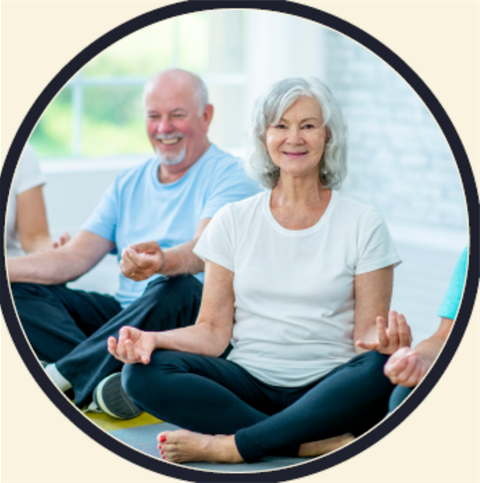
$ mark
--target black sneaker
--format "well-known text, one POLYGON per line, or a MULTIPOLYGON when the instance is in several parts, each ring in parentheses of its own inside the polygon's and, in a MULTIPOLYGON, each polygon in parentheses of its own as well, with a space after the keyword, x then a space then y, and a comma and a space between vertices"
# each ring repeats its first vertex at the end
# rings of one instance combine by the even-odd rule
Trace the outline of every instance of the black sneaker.
POLYGON ((123 389, 121 382, 121 373, 115 373, 105 378, 98 384, 93 393, 93 402, 97 405, 99 409, 112 417, 119 419, 131 419, 139 416, 143 411, 137 407, 123 389))

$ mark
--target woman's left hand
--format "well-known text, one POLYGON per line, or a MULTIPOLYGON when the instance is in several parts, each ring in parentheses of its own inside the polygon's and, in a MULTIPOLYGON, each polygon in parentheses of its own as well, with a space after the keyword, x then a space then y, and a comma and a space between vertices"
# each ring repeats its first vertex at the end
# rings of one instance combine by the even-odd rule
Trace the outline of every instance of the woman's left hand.
POLYGON ((400 348, 403 347, 410 347, 412 342, 411 330, 404 316, 394 311, 389 311, 388 329, 386 326, 384 318, 380 316, 376 318, 377 340, 370 342, 359 340, 356 341, 356 345, 360 348, 370 351, 375 350, 383 354, 392 354, 400 348))

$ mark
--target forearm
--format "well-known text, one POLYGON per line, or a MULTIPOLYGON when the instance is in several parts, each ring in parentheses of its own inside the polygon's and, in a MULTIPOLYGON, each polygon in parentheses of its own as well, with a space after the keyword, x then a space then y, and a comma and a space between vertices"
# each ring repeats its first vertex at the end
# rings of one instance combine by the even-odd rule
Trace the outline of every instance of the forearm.
POLYGON ((188 242, 166 250, 164 252, 165 259, 157 273, 167 276, 173 276, 183 274, 196 274, 204 270, 204 262, 198 257, 192 251, 198 239, 197 237, 188 242))
POLYGON ((81 259, 73 254, 58 249, 54 251, 32 253, 21 257, 16 257, 7 259, 7 269, 9 277, 11 283, 16 282, 20 282, 39 283, 49 285, 64 283, 76 279, 86 271, 81 259))
MULTIPOLYGON (((354 276, 355 311, 354 336, 354 341, 362 341, 369 346, 377 339, 378 323, 378 319, 386 320, 388 315, 392 295, 393 281, 393 266, 389 266, 378 270, 354 276)), ((360 347, 355 343, 355 350, 359 354, 372 349, 368 347, 360 347)))
POLYGON ((197 323, 196 325, 172 330, 168 331, 164 331, 156 333, 155 348, 193 353, 213 357, 218 357, 224 352, 227 347, 231 337, 231 333, 228 333, 224 330, 219 330, 207 324, 197 323))
POLYGON ((17 197, 16 227, 21 245, 23 249, 26 253, 31 253, 39 250, 52 248, 52 241, 50 237, 45 207, 41 185, 21 193, 17 197))
POLYGON ((34 253, 21 257, 7 259, 7 269, 10 282, 26 282, 50 285, 63 283, 74 280, 95 266, 114 246, 113 242, 87 231, 82 230, 67 244, 57 249, 34 253))
POLYGON ((207 260, 205 272, 205 283, 199 315, 195 325, 187 327, 158 332, 148 331, 142 331, 136 328, 127 326, 120 329, 118 343, 114 337, 108 337, 108 351, 115 357, 125 363, 139 363, 148 364, 151 359, 152 352, 158 349, 170 350, 193 353, 213 357, 218 357, 225 351, 232 336, 234 317, 233 273, 225 268, 207 260))
POLYGON ((413 350, 418 356, 424 364, 427 369, 428 370, 441 350, 450 332, 453 325, 453 320, 448 318, 443 317, 437 330, 431 337, 419 343, 413 350))
POLYGON ((53 241, 48 233, 40 235, 31 237, 28 241, 22 241, 22 247, 27 254, 36 252, 42 250, 47 250, 52 249, 53 241))
POLYGON ((421 342, 415 347, 413 348, 413 352, 415 352, 424 364, 428 371, 429 367, 430 368, 444 344, 445 340, 435 335, 421 342))

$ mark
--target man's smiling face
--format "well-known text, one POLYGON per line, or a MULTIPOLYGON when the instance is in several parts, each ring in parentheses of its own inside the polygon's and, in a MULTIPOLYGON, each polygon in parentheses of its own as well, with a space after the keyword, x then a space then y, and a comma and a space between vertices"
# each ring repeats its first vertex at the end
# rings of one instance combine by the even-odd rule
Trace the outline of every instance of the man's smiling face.
POLYGON ((175 72, 166 73, 153 81, 147 88, 145 95, 145 104, 146 126, 149 139, 162 164, 168 166, 178 166, 183 171, 195 163, 208 147, 207 131, 211 118, 209 111, 210 105, 202 111, 194 84, 187 73, 175 72))

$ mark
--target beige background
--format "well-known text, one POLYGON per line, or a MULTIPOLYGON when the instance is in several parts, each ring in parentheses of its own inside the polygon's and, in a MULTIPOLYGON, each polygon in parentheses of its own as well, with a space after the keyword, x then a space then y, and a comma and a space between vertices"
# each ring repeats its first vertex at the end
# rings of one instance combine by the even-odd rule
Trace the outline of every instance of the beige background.
MULTIPOLYGON (((374 447, 343 464, 302 480, 331 482, 408 482, 479 482, 478 462, 479 446, 479 304, 477 299, 476 310, 457 355, 436 388, 408 420, 374 447)), ((404 1, 400 2, 381 1, 329 2, 303 2, 336 15, 363 29, 387 45, 411 66, 437 96, 458 130, 479 179, 478 155, 479 109, 479 2, 404 1)), ((93 441, 65 418, 40 390, 23 364, 2 322, 2 482, 176 481, 141 468, 120 458, 93 441)), ((2 2, 2 102, 1 151, 3 160, 15 133, 31 105, 51 78, 79 51, 108 30, 138 15, 171 2, 72 1, 54 2, 14 0, 2 2)))

